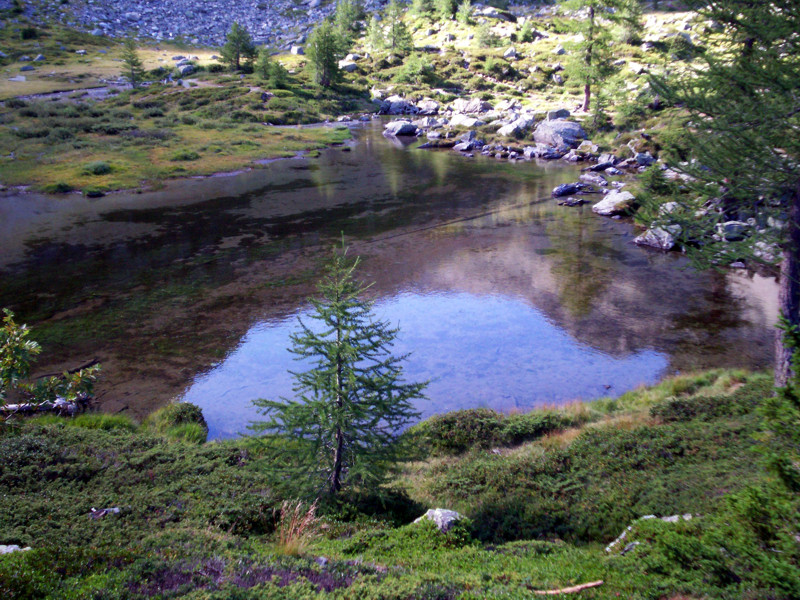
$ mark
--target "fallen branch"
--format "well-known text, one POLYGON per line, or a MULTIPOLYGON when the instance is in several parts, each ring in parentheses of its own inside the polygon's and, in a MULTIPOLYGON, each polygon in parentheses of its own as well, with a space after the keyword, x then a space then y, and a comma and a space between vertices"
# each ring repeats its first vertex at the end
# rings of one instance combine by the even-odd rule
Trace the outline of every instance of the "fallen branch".
POLYGON ((551 590, 534 590, 533 593, 540 595, 555 595, 572 593, 576 593, 586 589, 597 587, 605 583, 601 580, 591 582, 571 587, 551 590))
MULTIPOLYGON (((82 370, 89 368, 96 365, 100 364, 100 361, 96 358, 72 369, 67 370, 66 373, 71 375, 77 373, 82 370)), ((51 377, 63 377, 64 373, 62 372, 56 372, 37 376, 34 380, 38 380, 51 377)))

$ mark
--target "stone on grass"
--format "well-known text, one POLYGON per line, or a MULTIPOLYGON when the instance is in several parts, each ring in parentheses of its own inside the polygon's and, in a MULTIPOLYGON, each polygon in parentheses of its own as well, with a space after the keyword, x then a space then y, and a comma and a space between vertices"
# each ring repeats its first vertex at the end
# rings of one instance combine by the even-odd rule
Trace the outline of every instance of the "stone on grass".
POLYGON ((456 511, 445 509, 437 508, 435 509, 430 509, 422 516, 416 519, 413 523, 417 523, 425 519, 435 522, 434 523, 441 532, 445 533, 451 529, 455 523, 464 517, 456 511))

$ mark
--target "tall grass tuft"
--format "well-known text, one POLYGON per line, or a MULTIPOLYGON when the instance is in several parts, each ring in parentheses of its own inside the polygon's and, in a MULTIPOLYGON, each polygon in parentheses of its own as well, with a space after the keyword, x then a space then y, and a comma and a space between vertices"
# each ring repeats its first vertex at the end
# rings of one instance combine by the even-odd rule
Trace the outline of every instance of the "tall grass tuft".
POLYGON ((280 514, 276 532, 276 547, 279 553, 289 556, 297 556, 303 553, 313 539, 317 538, 319 531, 319 520, 316 515, 317 501, 313 503, 305 510, 304 503, 300 501, 284 501, 280 509, 280 514))

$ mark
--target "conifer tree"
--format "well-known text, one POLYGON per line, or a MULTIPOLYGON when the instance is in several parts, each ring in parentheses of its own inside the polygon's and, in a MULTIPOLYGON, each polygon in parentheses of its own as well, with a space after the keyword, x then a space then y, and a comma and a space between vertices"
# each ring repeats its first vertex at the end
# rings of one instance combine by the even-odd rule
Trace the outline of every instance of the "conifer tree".
POLYGON ((401 429, 417 416, 410 400, 421 397, 427 383, 403 383, 401 363, 405 356, 393 356, 390 349, 399 331, 384 321, 376 320, 372 311, 372 303, 363 299, 366 287, 353 278, 359 259, 349 260, 345 249, 334 253, 318 286, 321 299, 311 299, 313 311, 310 318, 318 323, 313 327, 301 320, 298 331, 291 336, 292 352, 312 365, 308 370, 293 373, 297 399, 274 401, 261 399, 254 402, 270 420, 253 424, 250 428, 283 440, 281 461, 295 486, 315 495, 324 492, 334 496, 346 485, 375 489, 399 456, 398 436, 401 429))
POLYGON ((135 40, 131 37, 127 37, 124 43, 121 58, 124 68, 124 74, 129 80, 134 89, 138 88, 144 78, 144 71, 143 64, 138 54, 135 40))
POLYGON ((309 60, 308 64, 313 74, 315 82, 322 87, 329 87, 339 80, 341 74, 337 63, 344 55, 344 50, 346 46, 346 42, 332 23, 326 19, 315 28, 307 40, 306 51, 309 60))
POLYGON ((237 22, 234 22, 229 32, 226 37, 226 42, 221 51, 222 61, 228 64, 230 68, 237 71, 242 68, 243 62, 252 63, 256 55, 256 50, 248 31, 237 22))
POLYGON ((573 46, 572 55, 566 66, 566 72, 569 77, 580 82, 584 89, 584 99, 582 110, 586 112, 590 111, 592 90, 613 72, 612 57, 610 46, 611 38, 608 24, 620 21, 621 13, 620 9, 626 0, 562 0, 562 7, 580 13, 574 21, 582 39, 573 46))
POLYGON ((338 0, 334 17, 334 24, 342 37, 348 41, 348 45, 352 45, 353 38, 359 30, 361 21, 365 16, 363 3, 362 0, 338 0))
POLYGON ((418 17, 429 18, 433 17, 434 5, 433 0, 412 0, 410 8, 410 13, 418 17))
POLYGON ((383 26, 377 15, 373 14, 367 27, 366 33, 365 35, 367 44, 371 49, 373 51, 378 51, 385 48, 386 42, 383 26))
POLYGON ((385 12, 385 17, 386 25, 385 29, 386 35, 386 46, 392 53, 403 54, 413 49, 413 40, 411 34, 403 20, 404 9, 400 3, 396 0, 390 0, 385 12))
POLYGON ((458 0, 435 0, 435 9, 436 15, 439 20, 451 20, 455 16, 458 6, 458 0))
POLYGON ((285 87, 288 76, 286 68, 279 62, 271 58, 270 50, 266 47, 262 47, 258 53, 258 57, 254 66, 254 72, 269 85, 274 88, 281 88, 285 87))
POLYGON ((471 24, 472 20, 472 12, 473 8, 472 5, 471 0, 463 0, 460 4, 457 11, 457 20, 461 23, 467 25, 471 24))
MULTIPOLYGON (((790 329, 800 327, 800 135, 800 97, 797 90, 800 79, 800 14, 795 0, 756 2, 744 0, 717 0, 692 3, 704 19, 721 24, 721 33, 707 32, 710 39, 697 67, 677 79, 654 78, 652 84, 667 104, 679 105, 685 116, 679 124, 687 136, 694 161, 673 166, 691 176, 691 195, 677 197, 670 211, 654 211, 652 220, 662 227, 681 226, 679 238, 697 266, 724 265, 739 260, 780 265, 779 308, 790 329)), ((794 345, 781 335, 776 340, 775 384, 783 388, 791 380, 794 345)))

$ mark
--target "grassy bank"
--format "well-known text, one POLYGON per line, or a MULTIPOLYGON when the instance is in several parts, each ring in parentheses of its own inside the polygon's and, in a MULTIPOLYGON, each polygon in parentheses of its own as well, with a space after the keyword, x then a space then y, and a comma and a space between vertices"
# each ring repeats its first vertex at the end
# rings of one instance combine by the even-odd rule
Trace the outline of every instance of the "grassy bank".
POLYGON ((67 421, 45 418, 1 430, 0 543, 33 547, 0 558, 0 588, 5 598, 528 598, 532 592, 603 580, 603 585, 580 593, 589 598, 790 598, 798 595, 798 499, 777 487, 760 464, 753 436, 762 429, 758 406, 771 392, 768 377, 735 372, 715 372, 670 380, 616 399, 510 416, 483 411, 463 411, 425 421, 409 432, 420 451, 417 461, 406 465, 380 501, 373 494, 351 495, 290 527, 292 510, 274 493, 270 464, 251 440, 204 443, 203 422, 172 407, 139 426, 122 417, 88 415, 67 421), (410 524, 412 519, 434 505, 458 509, 469 518, 444 535, 428 524, 410 524), (637 520, 645 515, 692 514, 691 521, 637 520), (626 541, 607 553, 603 547, 631 523, 626 541), (120 508, 100 516, 91 509, 120 508))

